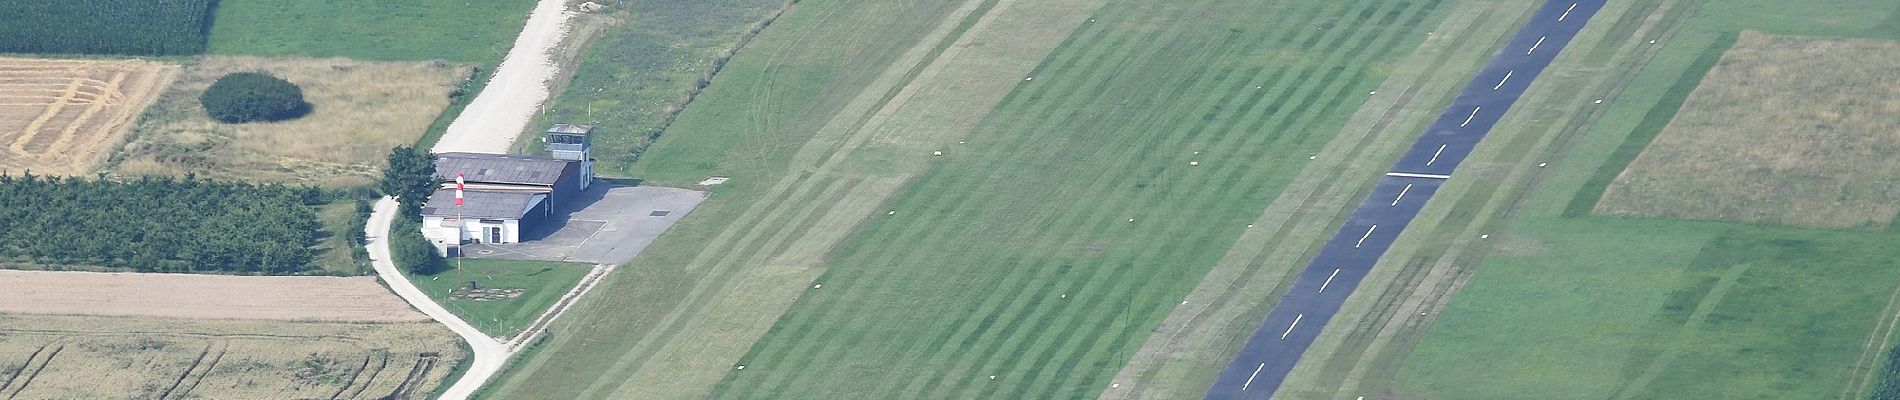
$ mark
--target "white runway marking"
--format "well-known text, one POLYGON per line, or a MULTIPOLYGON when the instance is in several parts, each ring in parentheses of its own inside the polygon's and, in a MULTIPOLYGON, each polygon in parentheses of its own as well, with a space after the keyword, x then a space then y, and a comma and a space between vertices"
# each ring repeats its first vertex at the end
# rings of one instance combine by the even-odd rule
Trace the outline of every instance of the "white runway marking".
POLYGON ((1409 191, 1409 190, 1413 185, 1408 183, 1391 203, 1390 206, 1396 206, 1403 198, 1409 191))
POLYGON ((1359 248, 1363 243, 1363 241, 1367 239, 1376 229, 1377 225, 1376 224, 1371 226, 1365 234, 1355 243, 1355 248, 1359 248))
POLYGON ((1547 36, 1539 38, 1537 42, 1533 44, 1525 54, 1528 55, 1532 54, 1547 38, 1547 36))
POLYGON ((1507 71, 1507 73, 1494 87, 1493 91, 1499 90, 1514 74, 1514 70, 1512 71, 1507 71))
POLYGON ((1340 271, 1337 267, 1329 276, 1319 289, 1317 293, 1323 293, 1325 289, 1329 286, 1331 281, 1333 281, 1336 276, 1340 271))
POLYGON ((1476 114, 1483 108, 1481 107, 1474 107, 1474 109, 1468 117, 1463 123, 1461 123, 1460 127, 1463 127, 1467 125, 1474 119, 1476 114))
POLYGON ((1432 165, 1438 159, 1442 152, 1448 145, 1442 144, 1434 153, 1431 157, 1426 164, 1428 166, 1432 165))
POLYGON ((1420 178, 1437 179, 1448 179, 1450 175, 1425 174, 1411 173, 1389 172, 1386 176, 1399 177, 1420 178))
POLYGON ((1264 363, 1262 363, 1257 366, 1255 371, 1251 374, 1249 378, 1243 385, 1242 390, 1245 391, 1250 385, 1257 375, 1264 367, 1264 363))
POLYGON ((1297 325, 1303 317, 1303 314, 1299 314, 1289 327, 1283 334, 1281 338, 1283 341, 1297 325))
POLYGON ((1566 10, 1556 21, 1564 21, 1567 17, 1574 9, 1577 5, 1577 3, 1572 3, 1566 10))

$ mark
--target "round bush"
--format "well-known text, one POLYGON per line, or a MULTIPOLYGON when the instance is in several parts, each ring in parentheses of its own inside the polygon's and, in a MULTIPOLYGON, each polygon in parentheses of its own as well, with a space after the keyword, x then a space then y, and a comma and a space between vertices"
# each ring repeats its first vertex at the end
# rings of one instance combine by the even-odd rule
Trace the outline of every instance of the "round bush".
POLYGON ((212 118, 224 123, 238 123, 260 121, 278 121, 300 117, 309 111, 309 105, 304 101, 300 88, 286 80, 261 72, 241 72, 226 75, 220 78, 206 90, 200 98, 201 103, 212 118))

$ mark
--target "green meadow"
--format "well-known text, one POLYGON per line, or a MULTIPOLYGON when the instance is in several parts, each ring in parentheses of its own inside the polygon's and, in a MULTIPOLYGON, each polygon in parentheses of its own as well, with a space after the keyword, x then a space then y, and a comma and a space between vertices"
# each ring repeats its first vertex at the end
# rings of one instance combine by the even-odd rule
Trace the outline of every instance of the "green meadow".
POLYGON ((426 275, 405 272, 417 287, 450 311, 485 333, 498 337, 511 336, 530 324, 579 282, 590 271, 591 265, 566 262, 534 261, 470 258, 445 260, 448 266, 444 271, 426 275), (458 289, 465 290, 471 285, 481 289, 521 290, 520 296, 510 299, 491 299, 479 300, 453 295, 458 289))
POLYGON ((488 65, 499 63, 526 20, 535 0, 412 0, 406 1, 350 0, 303 1, 299 0, 226 0, 218 2, 210 29, 209 53, 222 55, 344 57, 362 60, 396 61, 445 60, 449 62, 488 65))
POLYGON ((895 214, 878 215, 832 256, 826 273, 745 357, 714 393, 715 398, 1092 398, 1257 214, 1382 79, 1388 62, 1410 51, 1437 13, 1440 2, 1289 2, 1267 5, 1203 1, 1162 2, 1111 1, 1077 30, 997 106, 963 143, 944 143, 945 154, 888 206, 895 214))
MULTIPOLYGON (((1387 391, 1410 398, 1475 399, 1530 398, 1566 399, 1739 398, 1862 398, 1868 394, 1883 362, 1891 334, 1892 296, 1900 282, 1900 236, 1894 232, 1834 231, 1721 222, 1600 217, 1589 214, 1605 187, 1661 130, 1740 30, 1807 36, 1900 39, 1900 16, 1892 2, 1850 0, 1787 2, 1758 0, 1687 2, 1655 0, 1628 6, 1687 18, 1678 31, 1656 44, 1664 47, 1627 84, 1596 123, 1581 134, 1511 216, 1505 231, 1491 233, 1517 244, 1489 255, 1403 361, 1387 391)), ((1646 13, 1594 22, 1626 37, 1646 13)), ((1609 53, 1579 53, 1588 64, 1605 62, 1609 53)))

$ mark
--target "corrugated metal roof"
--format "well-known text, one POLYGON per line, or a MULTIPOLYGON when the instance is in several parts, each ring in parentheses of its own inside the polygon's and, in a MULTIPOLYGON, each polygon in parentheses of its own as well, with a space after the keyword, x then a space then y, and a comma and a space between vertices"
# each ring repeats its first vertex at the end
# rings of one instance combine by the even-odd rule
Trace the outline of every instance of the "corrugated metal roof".
POLYGON ((572 162, 576 161, 545 158, 473 153, 443 153, 437 155, 436 170, 436 177, 445 181, 452 181, 458 172, 464 174, 466 182, 472 182, 545 185, 552 185, 560 179, 562 171, 572 162))
POLYGON ((579 125, 560 123, 556 124, 553 124, 551 128, 546 131, 549 133, 577 134, 585 135, 590 133, 593 127, 586 125, 579 125))
POLYGON ((456 207, 454 189, 438 189, 431 197, 422 210, 423 216, 438 216, 453 217, 459 215, 463 218, 476 219, 519 219, 534 202, 536 197, 545 195, 529 192, 469 190, 464 190, 464 206, 456 207))

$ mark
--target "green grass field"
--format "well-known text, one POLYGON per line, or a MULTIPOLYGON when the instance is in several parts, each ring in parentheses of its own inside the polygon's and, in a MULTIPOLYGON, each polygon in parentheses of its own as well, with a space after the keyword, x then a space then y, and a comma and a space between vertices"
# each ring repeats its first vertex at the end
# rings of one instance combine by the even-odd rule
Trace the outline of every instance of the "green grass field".
MULTIPOLYGON (((1388 387, 1368 387, 1365 393, 1385 391, 1407 398, 1480 399, 1507 398, 1859 398, 1870 389, 1865 379, 1878 369, 1890 331, 1878 330, 1893 313, 1888 302, 1900 280, 1895 233, 1805 230, 1733 223, 1597 217, 1588 214, 1604 187, 1666 124, 1714 60, 1742 29, 1809 36, 1900 38, 1891 2, 1841 0, 1800 3, 1746 0, 1700 3, 1680 29, 1618 95, 1595 125, 1580 134, 1509 218, 1504 231, 1489 231, 1493 240, 1509 240, 1483 259, 1463 288, 1403 360, 1388 387)), ((1604 63, 1612 53, 1581 50, 1571 62, 1604 63)), ((1608 19, 1593 22, 1626 36, 1635 26, 1608 19)), ((1671 9, 1686 2, 1662 1, 1635 5, 1652 10, 1671 9)), ((1489 206, 1456 204, 1452 217, 1489 206)))
POLYGON ((636 150, 644 150, 648 135, 659 128, 668 114, 675 110, 698 79, 712 68, 714 62, 754 26, 784 4, 784 0, 747 0, 725 1, 681 0, 627 1, 626 8, 611 14, 618 22, 588 49, 566 89, 549 107, 543 121, 594 125, 595 154, 602 162, 595 167, 602 175, 627 175, 636 150))
POLYGON ((1198 1, 1155 3, 1111 1, 1008 96, 964 145, 946 145, 948 154, 890 206, 898 214, 878 217, 833 257, 820 289, 807 294, 742 361, 747 369, 727 375, 715 398, 1088 398, 1108 387, 1108 379, 1259 212, 1358 107, 1393 59, 1410 51, 1432 21, 1440 2, 1295 2, 1264 6, 1198 1))
POLYGON ((496 336, 513 335, 531 323, 583 278, 590 271, 591 265, 563 262, 462 258, 458 266, 455 259, 448 260, 448 270, 431 275, 419 275, 405 272, 416 286, 450 311, 489 335, 496 336), (503 300, 472 300, 449 295, 454 291, 467 288, 470 282, 483 289, 525 289, 518 298, 503 300))
POLYGON ((451 62, 490 65, 499 62, 521 29, 534 0, 422 0, 400 1, 358 0, 324 1, 275 0, 227 0, 218 2, 210 32, 208 53, 225 55, 347 57, 361 60, 406 61, 446 60, 451 62))
POLYGON ((735 178, 603 288, 575 314, 587 316, 558 325, 547 346, 491 391, 499 397, 560 393, 578 397, 867 398, 1013 398, 1092 397, 1260 210, 1340 127, 1399 56, 1418 44, 1443 2, 1296 2, 1265 7, 1217 2, 947 2, 853 7, 852 2, 803 1, 748 48, 633 170, 659 184, 688 184, 711 174, 735 178), (1046 52, 966 46, 1023 38, 1063 38, 1046 52), (782 318, 768 311, 799 299, 782 318), (756 346, 750 334, 771 326, 756 346))

